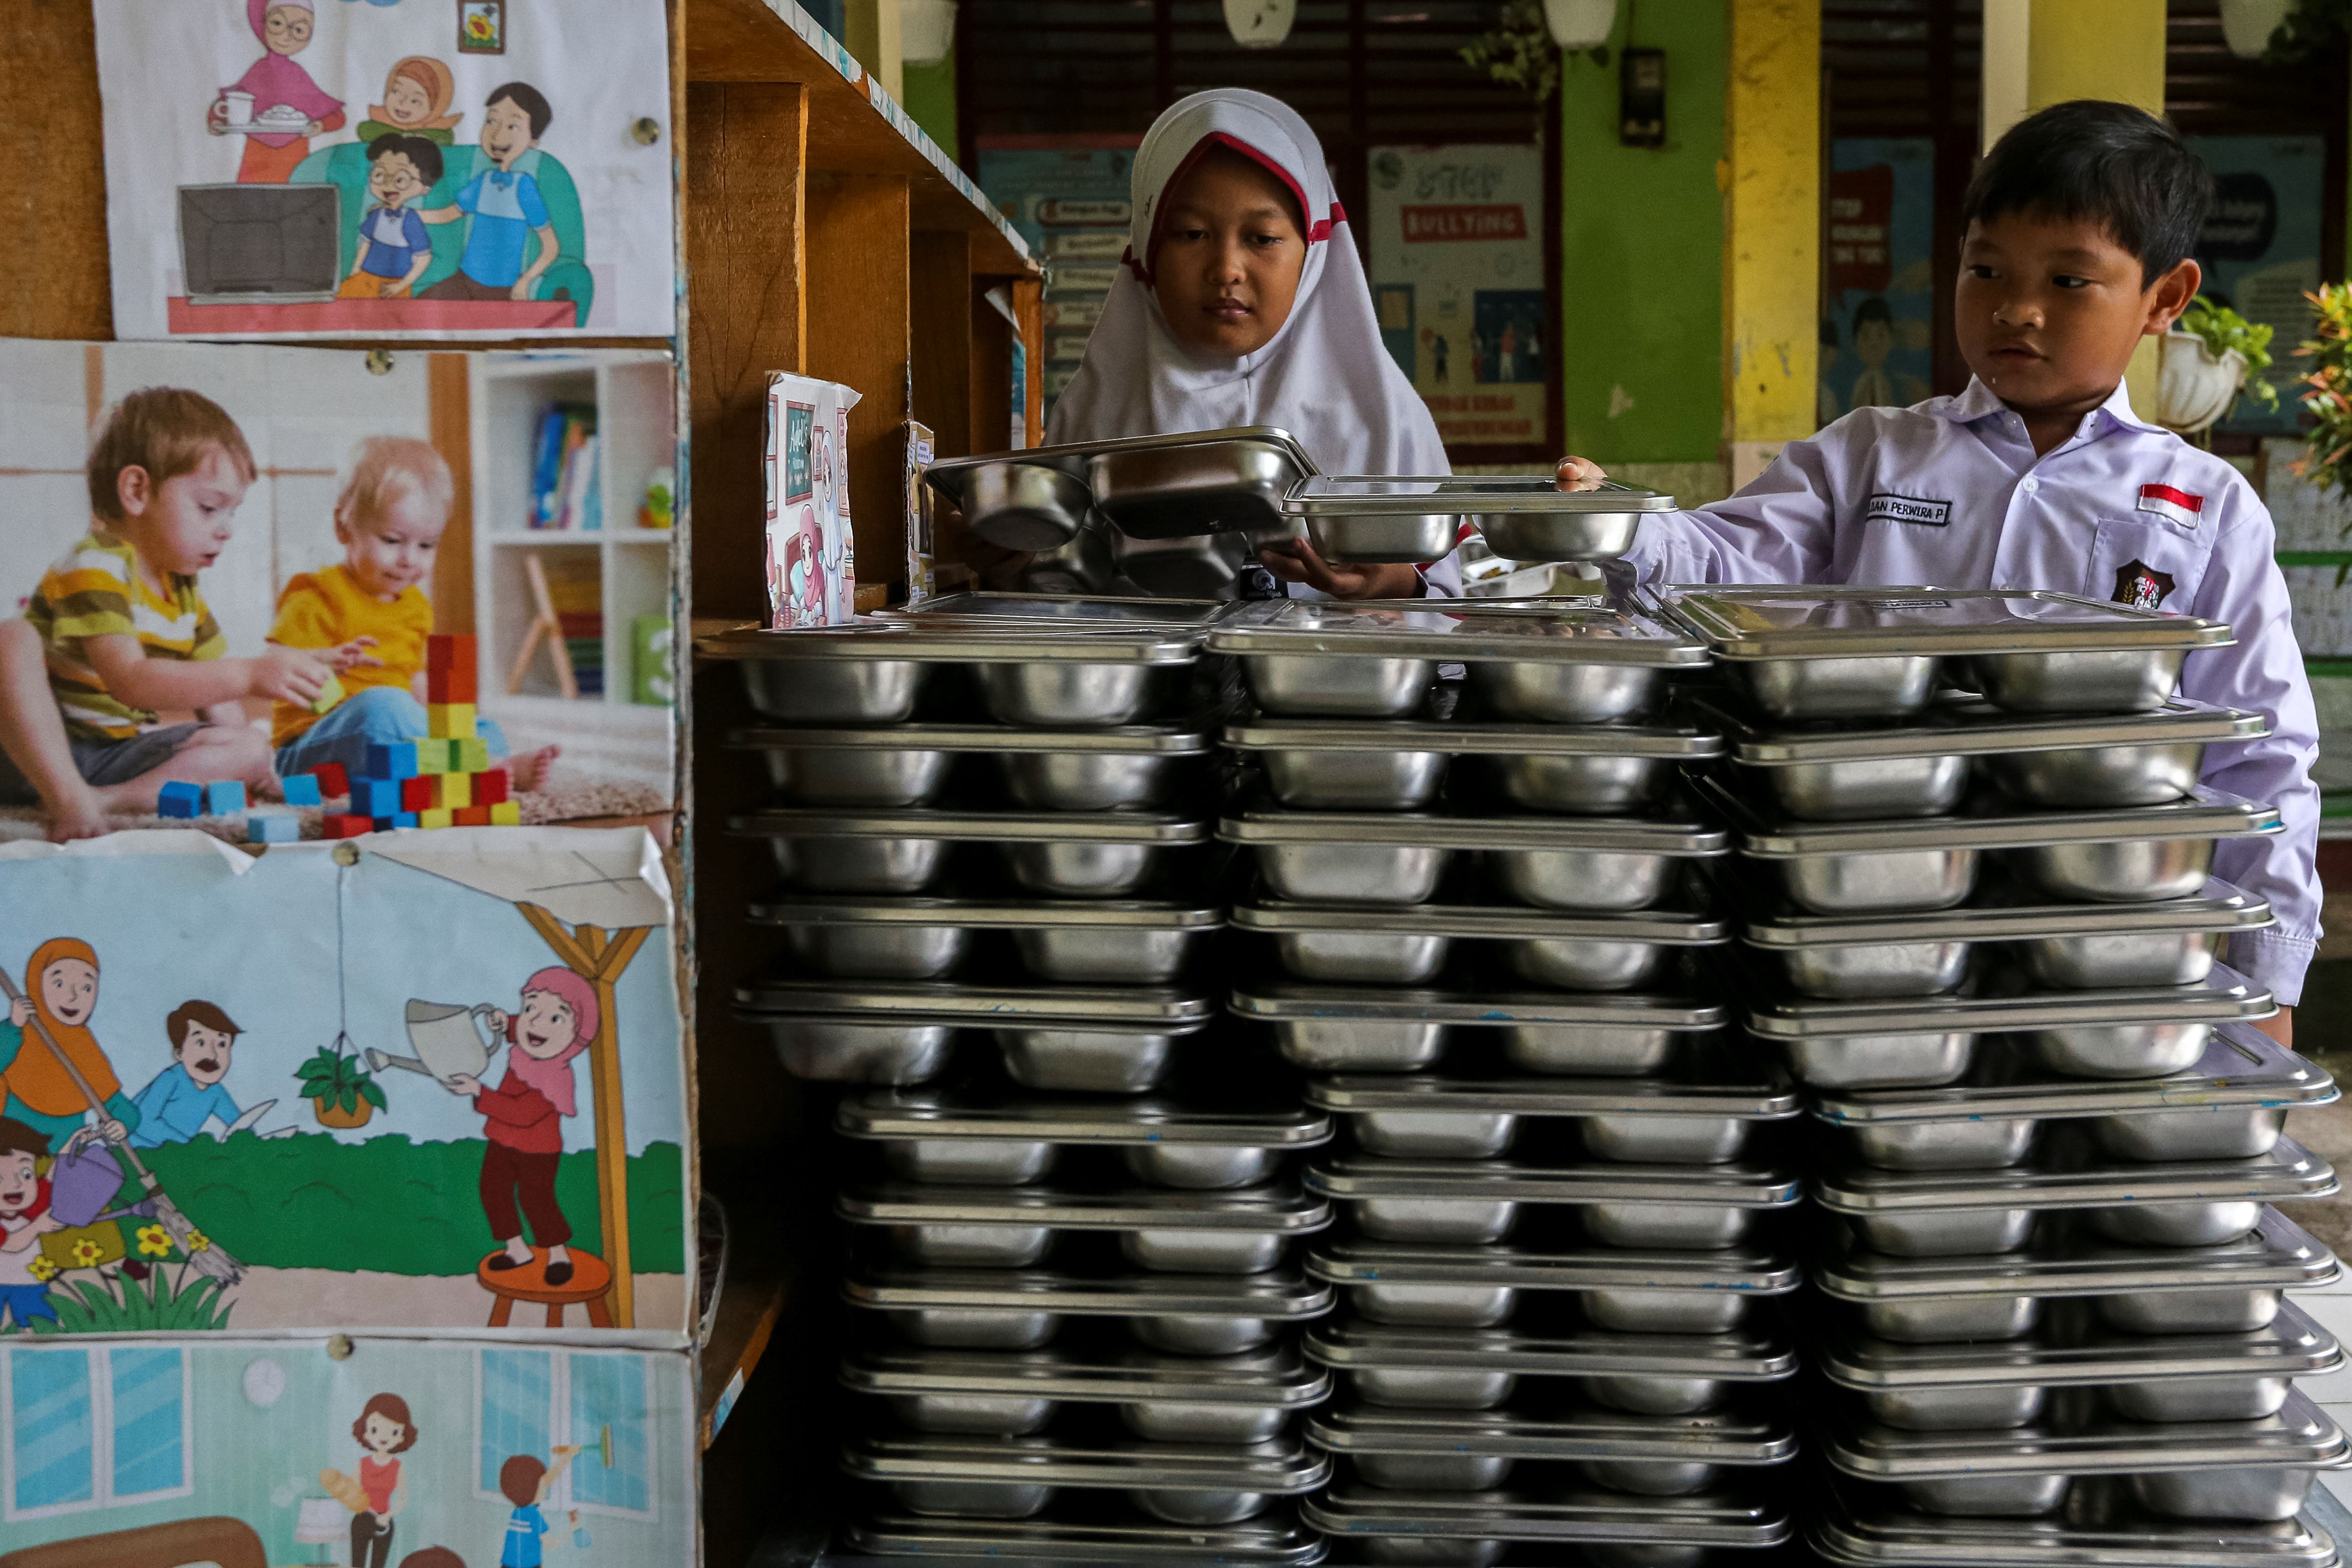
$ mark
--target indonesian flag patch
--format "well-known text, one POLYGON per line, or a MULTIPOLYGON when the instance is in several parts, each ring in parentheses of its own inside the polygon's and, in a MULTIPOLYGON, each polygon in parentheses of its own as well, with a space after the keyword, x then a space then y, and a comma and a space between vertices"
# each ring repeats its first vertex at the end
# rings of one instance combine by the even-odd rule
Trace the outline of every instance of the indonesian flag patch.
POLYGON ((2204 497, 2159 483, 2149 483, 2140 489, 2137 504, 2137 510, 2158 514, 2180 528, 2192 531, 2197 528, 2204 502, 2204 497))

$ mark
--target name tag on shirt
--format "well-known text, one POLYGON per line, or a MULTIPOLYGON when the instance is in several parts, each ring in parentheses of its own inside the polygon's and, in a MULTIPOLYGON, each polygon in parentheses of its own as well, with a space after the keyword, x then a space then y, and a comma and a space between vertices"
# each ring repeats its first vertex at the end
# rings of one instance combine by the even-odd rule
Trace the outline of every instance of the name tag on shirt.
POLYGON ((1948 500, 1932 500, 1880 492, 1867 497, 1864 521, 1883 521, 1940 528, 1948 525, 1952 503, 1948 500))

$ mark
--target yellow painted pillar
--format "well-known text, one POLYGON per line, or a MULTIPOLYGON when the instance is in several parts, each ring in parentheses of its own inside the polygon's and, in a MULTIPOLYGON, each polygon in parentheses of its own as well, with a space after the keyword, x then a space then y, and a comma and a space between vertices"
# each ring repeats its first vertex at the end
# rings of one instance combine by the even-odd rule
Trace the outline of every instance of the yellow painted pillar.
POLYGON ((1727 7, 1728 36, 1724 158, 1717 172, 1724 200, 1725 457, 1735 489, 1759 474, 1786 442, 1811 434, 1817 421, 1819 277, 1822 153, 1821 140, 1821 30, 1819 0, 1736 0, 1727 7))

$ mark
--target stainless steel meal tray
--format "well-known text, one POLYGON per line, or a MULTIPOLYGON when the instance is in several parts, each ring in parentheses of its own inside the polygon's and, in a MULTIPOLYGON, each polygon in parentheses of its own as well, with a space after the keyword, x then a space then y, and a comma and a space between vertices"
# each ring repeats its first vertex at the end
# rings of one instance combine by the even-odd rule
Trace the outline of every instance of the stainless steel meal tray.
POLYGON ((2234 640, 2227 625, 2047 590, 1927 588, 1849 584, 1841 586, 1676 585, 1660 589, 1656 597, 1706 641, 1717 657, 1730 660, 1834 658, 1916 655, 1997 655, 2121 649, 2189 649, 2225 646, 2234 640))
POLYGON ((1215 828, 1219 840, 1255 847, 1306 845, 1375 845, 1462 850, 1517 851, 1564 850, 1706 858, 1727 854, 1727 835, 1681 816, 1618 819, 1580 819, 1547 816, 1321 811, 1285 812, 1258 805, 1222 818, 1215 828))
POLYGON ((1403 1198, 1491 1200, 1532 1205, 1586 1205, 1597 1203, 1700 1204, 1766 1210, 1792 1207, 1801 1200, 1798 1180, 1767 1169, 1732 1164, 1704 1167, 1595 1164, 1546 1167, 1505 1161, 1426 1161, 1345 1154, 1325 1158, 1307 1169, 1304 1181, 1307 1192, 1339 1200, 1403 1198))
POLYGON ((998 931, 1126 930, 1205 931, 1223 927, 1225 913, 1219 904, 1187 900, 1034 900, 913 896, 869 898, 793 895, 749 904, 746 916, 751 924, 769 926, 951 928, 998 931))
POLYGON ((1852 1215, 1990 1210, 2147 1209, 2162 1205, 2319 1199, 2340 1189, 2333 1168, 2291 1139, 2281 1138, 2270 1154, 2244 1160, 2132 1163, 2109 1160, 2084 1148, 2055 1150, 2024 1165, 1999 1171, 1896 1172, 1857 1164, 1832 1168, 1810 1180, 1810 1196, 1829 1212, 1852 1215))
POLYGON ((1434 559, 1452 546, 1454 524, 1465 516, 1478 527, 1494 552, 1507 559, 1534 562, 1615 560, 1632 547, 1642 513, 1674 510, 1673 497, 1610 482, 1588 491, 1563 491, 1551 479, 1522 477, 1315 477, 1295 484, 1281 502, 1284 514, 1302 518, 1318 550, 1339 561, 1402 559, 1393 524, 1405 521, 1434 523, 1414 541, 1424 552, 1415 559, 1434 559))
POLYGON ((1752 947, 1782 953, 1921 943, 2034 942, 2074 938, 2122 937, 2188 932, 2235 933, 2275 925, 2275 917, 2266 901, 2218 879, 2209 879, 2201 892, 2184 898, 2130 904, 2094 904, 2053 900, 2018 889, 1953 910, 1885 912, 1865 917, 1810 914, 1788 906, 1748 918, 1739 929, 1742 941, 1752 947))
POLYGON ((2021 811, 1988 797, 1974 809, 1953 816, 1863 823, 1777 823, 1756 813, 1712 780, 1703 780, 1702 799, 1730 813, 1741 854, 1754 858, 1773 860, 1818 856, 1920 850, 2005 849, 2183 838, 2209 839, 2263 836, 2282 831, 2274 806, 2200 786, 2179 801, 2156 805, 2101 811, 2021 811))
POLYGON ((1694 669, 1708 662, 1704 646, 1678 626, 1632 607, 1604 601, 1553 600, 1522 602, 1429 599, 1356 602, 1276 600, 1245 605, 1210 629, 1207 651, 1249 658, 1418 659, 1449 663, 1607 664, 1694 669))
POLYGON ((1253 752, 1432 752, 1450 755, 1633 758, 1696 762, 1721 754, 1724 745, 1715 732, 1695 724, 1622 722, 1588 726, 1510 722, 1445 722, 1415 720, 1373 721, 1282 718, 1260 715, 1241 718, 1225 725, 1221 742, 1230 750, 1253 752))
POLYGON ((1727 757, 1739 765, 1761 769, 1943 756, 1970 756, 2191 742, 2209 743, 2258 738, 2270 731, 2268 716, 2175 698, 2151 711, 2112 715, 2048 717, 2013 714, 1979 700, 1948 697, 1911 722, 1830 721, 1799 725, 1759 723, 1737 708, 1700 693, 1687 693, 1677 700, 1690 721, 1722 733, 1727 757))
POLYGON ((843 1279, 842 1298, 849 1306, 888 1313, 940 1312, 1034 1314, 1052 1319, 1066 1317, 1115 1320, 1182 1318, 1297 1323, 1323 1317, 1334 1307, 1333 1287, 1288 1265, 1252 1275, 1139 1272, 1099 1275, 1041 1268, 996 1269, 864 1264, 854 1266, 843 1279))
POLYGON ((1329 1205, 1290 1182, 1233 1192, 1192 1192, 1147 1187, 1108 1193, 1030 1188, 925 1186, 888 1182, 843 1190, 836 1202, 835 1214, 853 1224, 884 1226, 1020 1226, 1078 1231, 1192 1230, 1268 1232, 1297 1237, 1328 1228, 1331 1219, 1329 1205))
POLYGON ((1201 631, 1233 611, 1235 602, 1227 600, 963 591, 934 597, 912 607, 898 607, 873 612, 874 619, 950 629, 974 629, 1019 623, 1087 629, 1144 626, 1201 631))
MULTIPOLYGON (((1300 1505, 1300 1517, 1309 1527, 1362 1549, 1376 1542, 1505 1541, 1672 1551, 1686 1548, 1756 1551, 1781 1545, 1795 1534, 1787 1505, 1749 1496, 1738 1487, 1683 1496, 1633 1496, 1595 1486, 1551 1485, 1517 1490, 1447 1491, 1391 1489, 1367 1485, 1343 1470, 1332 1486, 1300 1505)), ((1587 1559, 1633 1563, 1641 1557, 1587 1559)), ((1677 1556, 1649 1559, 1679 1563, 1689 1560, 1677 1556)))
POLYGON ((760 837, 918 839, 1019 844, 1085 843, 1170 846, 1206 843, 1212 835, 1209 822, 1125 808, 1100 812, 979 812, 913 808, 890 812, 812 809, 772 809, 730 817, 729 832, 740 837, 760 837))
POLYGON ((1799 1271, 1770 1252, 1738 1245, 1705 1251, 1600 1245, 1565 1250, 1481 1244, 1397 1242, 1352 1237, 1321 1242, 1308 1254, 1307 1268, 1315 1277, 1346 1288, 1357 1313, 1380 1322, 1454 1331, 1493 1328, 1510 1320, 1523 1292, 1573 1292, 1582 1320, 1600 1329, 1646 1334, 1683 1335, 1728 1333, 1748 1323, 1756 1302, 1796 1289, 1799 1271))
POLYGON ((1273 426, 1245 426, 1210 431, 1175 433, 992 453, 936 462, 924 470, 925 482, 971 514, 965 495, 974 478, 1004 468, 1045 468, 1084 484, 1097 509, 1123 531, 1138 538, 1165 538, 1226 529, 1250 530, 1277 526, 1281 496, 1300 479, 1318 470, 1291 435, 1273 426))
POLYGON ((738 1008, 752 1013, 901 1017, 951 1021, 963 1027, 1016 1028, 1062 1023, 1183 1026, 1202 1025, 1214 1016, 1213 997, 1169 987, 1036 986, 1021 988, 923 983, 856 982, 771 978, 739 986, 734 994, 738 1008))
POLYGON ((1314 1568, 1327 1558, 1328 1547, 1321 1534, 1299 1527, 1295 1510, 1281 1503, 1250 1519, 1221 1526, 1170 1523, 1122 1507, 1102 1494, 1079 1493, 1055 1500, 1030 1518, 971 1520, 885 1511, 850 1520, 840 1528, 849 1551, 871 1557, 924 1559, 974 1567, 981 1563, 1154 1563, 1192 1568, 1204 1560, 1266 1568, 1314 1568))
POLYGON ((1683 1415, 1643 1415, 1580 1403, 1484 1411, 1412 1410, 1346 1401, 1323 1406, 1308 1418, 1305 1434, 1309 1445, 1358 1459, 1375 1455, 1455 1455, 1535 1460, 1666 1460, 1690 1464, 1754 1467, 1784 1464, 1798 1452, 1795 1434, 1781 1418, 1734 1410, 1683 1415))
POLYGON ((1900 1483, 2007 1475, 2162 1474, 2251 1467, 2320 1469, 2340 1468, 2347 1458, 2347 1439, 2337 1425, 2299 1391, 2291 1393, 2279 1415, 2255 1421, 2150 1423, 2094 1418, 2080 1426, 2032 1426, 2011 1429, 1916 1432, 1874 1424, 1822 1423, 1819 1447, 1839 1470, 1860 1479, 1900 1483))
POLYGON ((1165 1095, 1112 1100, 1039 1099, 997 1087, 879 1090, 845 1099, 835 1110, 835 1131, 857 1140, 961 1139, 1097 1146, 1183 1145, 1289 1150, 1316 1147, 1331 1140, 1333 1127, 1329 1116, 1306 1109, 1286 1095, 1255 1094, 1256 1109, 1230 1093, 1214 1108, 1165 1095))
POLYGON ((991 755, 1047 753, 1091 756, 1183 757, 1205 755, 1216 750, 1215 736, 1200 729, 1179 725, 1129 725, 1096 729, 1034 730, 1001 725, 912 722, 880 728, 761 727, 730 730, 726 743, 729 749, 764 752, 974 752, 991 755))
POLYGON ((1688 997, 1614 994, 1452 992, 1403 988, 1383 993, 1317 986, 1276 979, 1243 983, 1231 993, 1228 1007, 1235 1016, 1277 1023, 1307 1021, 1423 1022, 1471 1027, 1591 1024, 1696 1033, 1721 1027, 1727 1016, 1722 1005, 1688 997))
POLYGON ((1171 793, 1187 762, 1215 751, 1213 734, 1198 722, 1037 730, 998 725, 914 722, 887 727, 740 729, 728 732, 730 748, 759 752, 781 801, 788 805, 887 809, 929 805, 958 784, 957 759, 977 753, 988 757, 1004 795, 1020 806, 1040 810, 1088 811, 1154 805, 1171 793))
POLYGON ((1641 942, 1674 946, 1716 946, 1731 940, 1727 921, 1715 915, 1670 905, 1640 911, 1576 913, 1514 904, 1423 904, 1406 908, 1334 906, 1261 896, 1256 901, 1234 905, 1228 917, 1233 929, 1272 936, 1336 934, 1415 934, 1456 940, 1641 942))
POLYGON ((2199 985, 2132 987, 2105 990, 1995 992, 1990 990, 1923 997, 1832 1001, 1791 997, 1766 1000, 1750 1008, 1746 1020, 1749 1032, 1767 1039, 1791 1040, 1960 1032, 1975 1034, 2067 1029, 2103 1025, 2251 1022, 2275 1015, 2275 998, 2219 963, 2207 983, 2199 985))
POLYGON ((837 897, 805 895, 748 906, 751 923, 783 928, 793 961, 817 974, 847 979, 938 980, 954 973, 971 957, 978 931, 1008 931, 1024 966, 1038 979, 1057 984, 1166 984, 1181 973, 1202 942, 1224 923, 1221 906, 1188 900, 1031 900, 905 896, 837 897))
POLYGON ((2277 1522, 2171 1520, 2146 1510, 2132 1498, 2128 1482, 2116 1478, 2087 1477, 2074 1484, 2064 1514, 2046 1520, 1932 1514, 1907 1504, 1898 1490, 1832 1474, 1823 1477, 1806 1531, 1807 1545, 1832 1568, 2336 1568, 2337 1543, 2306 1515, 2277 1522))
POLYGON ((843 1455, 843 1468, 860 1479, 894 1483, 948 1481, 1006 1482, 1024 1486, 1298 1495, 1314 1490, 1329 1478, 1330 1461, 1289 1437, 1252 1445, 1185 1445, 1136 1440, 1098 1443, 1049 1436, 1015 1439, 873 1436, 852 1441, 843 1455))
POLYGON ((1284 971, 1305 982, 1387 985, 1426 985, 1440 980, 1459 942, 1495 942, 1512 973, 1534 984, 1583 991, 1619 991, 1656 984, 1677 949, 1724 945, 1730 941, 1724 922, 1686 904, 1629 913, 1566 913, 1521 905, 1334 906, 1265 898, 1233 910, 1234 928, 1268 937, 1284 971))
POLYGON ((1794 1349, 1777 1332, 1749 1331, 1705 1335, 1626 1333, 1578 1325, 1548 1334, 1510 1328, 1471 1331, 1421 1329, 1359 1318, 1323 1321, 1308 1329, 1302 1342, 1306 1357, 1318 1364, 1351 1373, 1431 1371, 1501 1373, 1516 1377, 1685 1377, 1743 1384, 1779 1382, 1795 1375, 1801 1363, 1794 1349))
POLYGON ((1068 1404, 1181 1403, 1297 1411, 1323 1404, 1333 1391, 1330 1374, 1287 1345, 1243 1358, 1187 1357, 1113 1343, 1009 1353, 919 1347, 866 1347, 851 1351, 841 1363, 838 1381, 854 1391, 887 1397, 940 1395, 1004 1395, 1068 1404))
POLYGON ((796 665, 846 661, 893 664, 1113 664, 1162 666, 1189 664, 1198 658, 1204 631, 1149 623, 1071 625, 1007 619, 986 626, 934 626, 913 619, 866 618, 845 626, 781 630, 740 626, 697 638, 696 655, 715 660, 774 662, 796 665))
POLYGON ((1601 1115, 1730 1118, 1746 1121, 1781 1121, 1800 1114, 1800 1097, 1776 1065, 1759 1061, 1754 1071, 1742 1074, 1681 1071, 1657 1079, 1526 1077, 1478 1080, 1434 1075, 1337 1075, 1309 1079, 1305 1091, 1307 1105, 1341 1115, 1408 1110, 1433 1113, 1496 1113, 1532 1118, 1581 1118, 1601 1115))

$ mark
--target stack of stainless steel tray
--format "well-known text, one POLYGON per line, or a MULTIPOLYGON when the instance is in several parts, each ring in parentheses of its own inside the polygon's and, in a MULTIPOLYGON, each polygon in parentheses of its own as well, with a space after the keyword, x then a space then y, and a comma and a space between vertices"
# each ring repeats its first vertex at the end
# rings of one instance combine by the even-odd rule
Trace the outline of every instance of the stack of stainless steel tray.
POLYGON ((1643 514, 1674 510, 1674 497, 1612 482, 1591 490, 1563 491, 1549 478, 1485 476, 1373 477, 1315 477, 1295 483, 1281 501, 1282 513, 1303 523, 1311 544, 1328 560, 1362 563, 1428 563, 1449 554, 1465 527, 1475 527, 1495 556, 1525 563, 1602 562, 1618 558, 1633 547, 1643 514))

